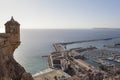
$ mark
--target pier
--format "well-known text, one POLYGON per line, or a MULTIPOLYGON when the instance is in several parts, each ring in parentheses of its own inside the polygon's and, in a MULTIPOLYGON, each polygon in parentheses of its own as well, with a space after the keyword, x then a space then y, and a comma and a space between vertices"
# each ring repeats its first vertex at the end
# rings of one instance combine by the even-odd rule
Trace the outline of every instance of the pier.
POLYGON ((120 55, 119 52, 116 51, 106 50, 103 49, 103 50, 93 46, 90 46, 85 48, 83 47, 73 48, 69 50, 67 49, 66 48, 67 45, 77 43, 90 42, 104 40, 109 40, 117 38, 118 38, 120 37, 115 37, 113 38, 98 39, 92 40, 76 41, 72 42, 60 43, 54 43, 53 46, 55 48, 55 52, 52 52, 48 57, 48 59, 49 67, 53 69, 54 70, 60 70, 68 74, 72 77, 75 75, 78 77, 80 77, 79 75, 83 76, 81 77, 88 76, 86 77, 90 76, 87 74, 95 74, 93 75, 98 76, 99 73, 101 76, 106 75, 109 77, 110 77, 109 74, 113 74, 112 72, 119 74, 119 71, 116 69, 119 69, 119 65, 118 68, 112 63, 110 63, 104 60, 108 59, 109 61, 109 59, 113 61, 117 60, 118 63, 120 59, 120 55), (100 64, 100 65, 96 66, 93 63, 97 63, 100 64), (87 60, 92 59, 90 60, 94 62, 92 63, 90 62, 87 60), (102 67, 100 66, 101 64, 103 67, 104 69, 100 68, 102 67), (107 67, 106 70, 104 67, 107 67), (109 71, 111 72, 106 72, 109 71))
POLYGON ((64 46, 59 43, 54 43, 53 45, 57 53, 58 52, 64 52, 65 50, 64 46))
MULTIPOLYGON (((69 50, 65 50, 64 46, 63 45, 59 43, 57 43, 53 44, 53 45, 55 49, 57 51, 53 53, 52 52, 48 59, 48 61, 50 68, 56 69, 60 69, 64 70, 67 68, 65 66, 71 65, 72 67, 73 65, 74 71, 76 67, 74 66, 77 66, 78 68, 78 66, 86 70, 86 71, 91 70, 93 70, 94 67, 92 65, 81 59, 75 59, 70 56, 73 55, 71 56, 75 55, 79 55, 79 53, 75 51, 74 50, 74 49, 70 50, 69 52, 69 50)), ((87 50, 96 49, 95 47, 91 47, 89 48, 84 48, 86 49, 81 48, 77 49, 79 48, 75 48, 76 51, 77 50, 83 51, 87 50)))
POLYGON ((99 41, 106 40, 110 40, 120 38, 120 37, 111 37, 109 38, 97 39, 86 40, 76 41, 68 42, 60 43, 58 44, 66 45, 78 43, 91 42, 99 41))

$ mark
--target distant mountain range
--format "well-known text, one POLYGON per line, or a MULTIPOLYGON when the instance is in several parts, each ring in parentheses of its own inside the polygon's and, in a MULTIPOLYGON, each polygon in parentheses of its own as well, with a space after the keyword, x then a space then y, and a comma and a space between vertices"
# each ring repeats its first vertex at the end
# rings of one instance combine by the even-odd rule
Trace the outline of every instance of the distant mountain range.
POLYGON ((116 30, 120 29, 120 28, 92 28, 95 29, 115 29, 116 30))

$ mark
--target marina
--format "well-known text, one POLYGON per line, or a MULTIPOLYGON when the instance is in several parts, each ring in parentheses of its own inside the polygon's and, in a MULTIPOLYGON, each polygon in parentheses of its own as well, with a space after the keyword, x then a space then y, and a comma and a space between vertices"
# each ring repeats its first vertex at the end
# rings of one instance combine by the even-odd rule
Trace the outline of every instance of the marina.
MULTIPOLYGON (((53 45, 56 51, 52 53, 51 54, 48 59, 49 67, 56 70, 61 70, 66 73, 70 75, 71 76, 78 74, 80 75, 81 73, 81 71, 83 71, 87 73, 90 71, 94 72, 92 73, 98 72, 96 73, 104 74, 104 75, 108 73, 108 72, 105 71, 113 70, 113 68, 115 68, 117 73, 117 68, 119 71, 120 67, 119 68, 120 64, 120 61, 119 63, 120 56, 120 52, 118 51, 109 50, 105 49, 101 49, 95 46, 95 48, 93 45, 86 47, 79 47, 75 48, 67 49, 67 46, 75 43, 76 44, 77 42, 68 43, 70 42, 66 43, 54 43, 53 45), (69 71, 70 70, 72 71, 69 71)), ((105 40, 110 40, 113 38, 108 38, 110 39, 102 39, 96 40, 78 41, 81 43, 85 42, 85 43, 94 41, 105 40)))

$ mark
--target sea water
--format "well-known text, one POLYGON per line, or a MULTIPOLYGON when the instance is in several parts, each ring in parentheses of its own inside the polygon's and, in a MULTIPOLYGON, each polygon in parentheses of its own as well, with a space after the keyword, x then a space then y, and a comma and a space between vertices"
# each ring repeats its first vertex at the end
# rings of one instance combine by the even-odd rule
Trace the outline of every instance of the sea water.
MULTIPOLYGON (((22 29, 21 32, 21 45, 15 51, 14 56, 17 62, 18 62, 27 70, 25 71, 32 73, 30 74, 40 73, 38 72, 43 71, 48 68, 47 58, 41 56, 48 55, 52 52, 55 51, 52 45, 53 43, 64 42, 78 41, 85 40, 99 39, 106 38, 115 37, 119 37, 120 35, 120 30, 112 29, 77 29, 79 30, 75 29, 22 29)), ((92 44, 96 45, 101 48, 101 44, 109 44, 120 43, 120 39, 115 39, 110 41, 104 42, 105 41, 91 42, 87 43, 77 44, 68 45, 67 47, 68 49, 78 47, 84 47, 88 46, 92 44)))

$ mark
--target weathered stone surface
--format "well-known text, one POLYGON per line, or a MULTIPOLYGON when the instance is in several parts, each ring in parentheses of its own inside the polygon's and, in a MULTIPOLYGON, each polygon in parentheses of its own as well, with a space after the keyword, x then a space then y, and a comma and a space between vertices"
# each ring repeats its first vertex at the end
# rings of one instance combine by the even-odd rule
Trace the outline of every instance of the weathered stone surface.
POLYGON ((30 73, 23 73, 21 80, 33 80, 33 79, 30 73))
POLYGON ((20 32, 19 28, 20 24, 15 21, 14 20, 13 18, 5 24, 6 28, 6 33, 0 33, 0 80, 33 80, 33 79, 30 73, 27 73, 23 67, 18 63, 16 61, 13 56, 13 54, 15 50, 20 44, 20 32))
MULTIPOLYGON (((33 80, 32 76, 28 73, 27 73, 23 67, 15 61, 15 60, 12 55, 8 53, 8 55, 5 54, 7 53, 2 52, 4 53, 0 53, 0 80, 12 80, 10 79, 15 80, 33 80)), ((6 49, 7 48, 3 48, 2 50, 6 49)))

